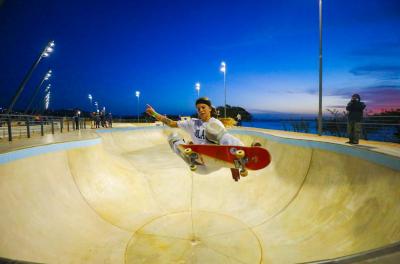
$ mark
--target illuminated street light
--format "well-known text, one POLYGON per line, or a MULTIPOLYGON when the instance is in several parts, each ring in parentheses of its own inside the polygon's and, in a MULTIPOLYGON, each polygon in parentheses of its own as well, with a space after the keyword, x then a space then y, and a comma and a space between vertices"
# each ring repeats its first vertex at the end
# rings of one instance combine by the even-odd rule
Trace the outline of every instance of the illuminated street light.
POLYGON ((45 89, 46 94, 50 89, 51 88, 51 84, 48 84, 46 88, 45 89))
POLYGON ((45 75, 37 86, 36 87, 33 96, 32 96, 30 101, 24 112, 26 114, 29 110, 35 99, 37 95, 40 90, 41 87, 44 82, 44 81, 48 81, 49 79, 52 75, 52 70, 49 70, 45 75))
POLYGON ((29 80, 33 72, 40 62, 43 57, 48 57, 53 50, 54 45, 55 47, 54 41, 50 41, 46 46, 32 65, 30 69, 24 78, 17 90, 8 108, 7 113, 7 115, 11 113, 13 108, 24 88, 26 84, 29 80))
POLYGON ((51 93, 50 89, 51 85, 49 84, 46 89, 45 91, 47 92, 45 98, 44 102, 45 104, 45 110, 48 110, 50 102, 50 97, 51 93))
POLYGON ((198 81, 195 85, 195 89, 197 90, 198 94, 198 99, 200 96, 199 97, 200 89, 200 84, 198 81))
POLYGON ((139 124, 139 105, 140 91, 136 91, 135 94, 137 98, 137 118, 139 124))
POLYGON ((223 61, 222 60, 220 67, 220 71, 223 73, 224 77, 224 96, 225 94, 224 99, 225 97, 224 104, 224 118, 226 118, 226 97, 227 93, 226 88, 226 63, 223 61))
POLYGON ((46 74, 44 78, 45 81, 46 79, 46 81, 50 78, 52 74, 52 70, 49 70, 46 74))
POLYGON ((92 100, 93 98, 91 94, 88 94, 88 98, 90 102, 90 111, 92 111, 92 100))
POLYGON ((98 106, 98 102, 97 101, 93 104, 96 106, 96 111, 99 112, 98 106))
POLYGON ((43 51, 41 57, 48 57, 50 54, 51 53, 54 51, 53 47, 55 46, 54 41, 50 41, 46 47, 43 51))

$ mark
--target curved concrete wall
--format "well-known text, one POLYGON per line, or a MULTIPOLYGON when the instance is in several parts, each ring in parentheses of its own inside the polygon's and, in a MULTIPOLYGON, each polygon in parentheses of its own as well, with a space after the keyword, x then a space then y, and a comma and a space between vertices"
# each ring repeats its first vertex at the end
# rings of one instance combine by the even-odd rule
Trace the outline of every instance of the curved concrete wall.
POLYGON ((400 240, 400 167, 398 158, 365 150, 332 144, 279 138, 259 131, 231 130, 247 144, 257 140, 270 151, 273 160, 269 167, 259 171, 252 171, 238 182, 233 181, 227 168, 205 174, 192 173, 181 159, 171 152, 165 139, 171 129, 146 128, 142 129, 117 129, 99 132, 101 139, 51 145, 13 152, 0 155, 0 256, 10 258, 48 263, 278 263, 302 262, 339 257, 387 245, 400 240))

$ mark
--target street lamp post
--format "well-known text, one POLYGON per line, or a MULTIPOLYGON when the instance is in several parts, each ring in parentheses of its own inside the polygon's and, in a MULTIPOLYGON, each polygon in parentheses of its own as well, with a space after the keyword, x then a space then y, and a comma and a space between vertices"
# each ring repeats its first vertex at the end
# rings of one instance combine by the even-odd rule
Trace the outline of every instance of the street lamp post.
POLYGON ((50 92, 51 84, 49 84, 46 88, 45 90, 46 94, 44 100, 44 101, 45 110, 48 110, 50 102, 50 98, 51 90, 50 92))
POLYGON ((98 108, 98 104, 97 100, 94 104, 96 107, 96 112, 100 111, 99 110, 98 108))
POLYGON ((51 52, 53 51, 53 47, 55 46, 54 41, 50 41, 44 49, 40 54, 36 60, 32 65, 30 69, 26 75, 25 76, 19 87, 10 104, 7 111, 7 115, 11 113, 13 108, 24 88, 26 84, 30 78, 33 72, 43 57, 48 57, 51 52))
POLYGON ((321 136, 322 134, 322 57, 322 8, 322 0, 319 0, 319 48, 319 104, 318 123, 318 135, 321 136))
POLYGON ((224 99, 225 97, 224 102, 224 118, 226 118, 226 97, 227 93, 226 88, 226 63, 223 61, 222 60, 220 67, 220 71, 223 73, 224 77, 224 96, 225 94, 224 99))
POLYGON ((136 91, 135 95, 136 95, 138 101, 137 104, 137 118, 139 124, 139 105, 140 91, 136 91))
POLYGON ((88 94, 88 98, 90 102, 90 111, 92 111, 92 102, 93 98, 91 94, 88 94))
POLYGON ((195 90, 196 88, 198 95, 198 99, 200 96, 199 97, 200 89, 200 84, 198 81, 195 85, 195 90))
POLYGON ((49 70, 45 75, 39 84, 36 86, 35 91, 29 103, 24 112, 25 115, 29 110, 41 87, 44 82, 44 81, 48 81, 52 74, 52 70, 49 70))

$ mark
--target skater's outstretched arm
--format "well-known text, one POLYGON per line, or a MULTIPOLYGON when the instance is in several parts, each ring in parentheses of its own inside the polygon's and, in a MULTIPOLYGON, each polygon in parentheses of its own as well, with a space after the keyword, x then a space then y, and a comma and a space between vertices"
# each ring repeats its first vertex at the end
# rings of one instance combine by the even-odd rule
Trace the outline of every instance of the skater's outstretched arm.
POLYGON ((170 127, 178 127, 177 122, 170 119, 165 116, 158 114, 151 106, 147 104, 146 111, 146 113, 153 117, 157 120, 162 122, 170 127))

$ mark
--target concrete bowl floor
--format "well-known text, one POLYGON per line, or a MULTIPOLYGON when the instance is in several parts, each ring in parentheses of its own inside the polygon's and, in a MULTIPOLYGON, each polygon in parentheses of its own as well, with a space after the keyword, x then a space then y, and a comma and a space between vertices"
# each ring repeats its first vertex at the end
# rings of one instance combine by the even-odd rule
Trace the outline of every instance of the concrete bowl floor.
POLYGON ((172 129, 146 128, 130 130, 114 130, 99 132, 97 141, 91 144, 41 153, 0 163, 0 257, 43 263, 294 263, 336 258, 381 247, 400 241, 400 171, 370 159, 326 149, 304 144, 294 144, 258 134, 237 133, 246 145, 258 140, 272 155, 272 163, 264 170, 252 171, 238 182, 233 181, 229 169, 224 168, 205 174, 192 173, 186 164, 170 150, 166 138, 172 129))

